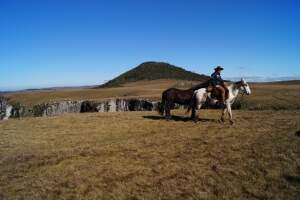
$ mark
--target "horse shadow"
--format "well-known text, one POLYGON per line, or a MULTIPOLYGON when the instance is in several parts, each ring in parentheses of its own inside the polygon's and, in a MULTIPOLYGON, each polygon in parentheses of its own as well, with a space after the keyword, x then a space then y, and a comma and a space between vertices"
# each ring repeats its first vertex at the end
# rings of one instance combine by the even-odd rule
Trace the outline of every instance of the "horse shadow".
POLYGON ((282 176, 286 179, 285 180, 292 184, 295 184, 300 185, 300 167, 297 167, 296 169, 296 173, 293 175, 286 175, 282 176))
POLYGON ((216 119, 204 118, 199 118, 193 119, 190 117, 181 116, 177 116, 173 115, 170 119, 167 119, 163 116, 157 116, 151 115, 153 116, 144 116, 142 117, 146 119, 157 120, 163 120, 176 121, 189 122, 187 121, 198 122, 218 122, 220 121, 216 119))
POLYGON ((300 137, 300 130, 299 130, 295 132, 295 135, 299 137, 300 137))
POLYGON ((290 183, 299 185, 300 183, 300 177, 299 176, 285 175, 284 177, 286 181, 288 181, 290 183))

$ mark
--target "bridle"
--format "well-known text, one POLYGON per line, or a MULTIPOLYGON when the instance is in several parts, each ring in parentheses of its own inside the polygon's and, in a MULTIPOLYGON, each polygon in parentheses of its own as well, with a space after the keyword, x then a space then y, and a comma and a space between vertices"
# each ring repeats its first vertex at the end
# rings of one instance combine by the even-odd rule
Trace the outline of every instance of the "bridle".
POLYGON ((249 85, 242 82, 241 84, 240 82, 239 93, 240 94, 242 94, 242 96, 246 94, 246 86, 247 86, 249 85), (242 89, 241 90, 241 88, 242 88, 242 89))

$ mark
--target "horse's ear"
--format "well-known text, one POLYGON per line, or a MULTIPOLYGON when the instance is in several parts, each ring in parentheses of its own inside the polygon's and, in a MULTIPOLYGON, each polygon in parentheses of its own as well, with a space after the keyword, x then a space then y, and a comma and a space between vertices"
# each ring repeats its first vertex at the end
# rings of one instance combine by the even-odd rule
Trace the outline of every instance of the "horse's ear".
POLYGON ((244 82, 244 78, 241 78, 241 82, 244 82))

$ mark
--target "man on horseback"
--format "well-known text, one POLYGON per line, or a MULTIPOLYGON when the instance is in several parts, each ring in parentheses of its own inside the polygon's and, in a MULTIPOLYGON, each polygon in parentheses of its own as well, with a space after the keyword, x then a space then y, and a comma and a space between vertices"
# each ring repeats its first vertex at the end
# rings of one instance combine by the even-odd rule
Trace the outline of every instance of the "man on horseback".
POLYGON ((215 71, 215 72, 211 74, 211 78, 210 85, 207 90, 208 92, 212 92, 212 93, 216 92, 217 93, 216 96, 218 97, 219 103, 223 104, 224 105, 226 98, 227 96, 228 98, 228 90, 224 82, 224 81, 221 76, 221 71, 225 69, 220 66, 218 66, 214 69, 215 71))

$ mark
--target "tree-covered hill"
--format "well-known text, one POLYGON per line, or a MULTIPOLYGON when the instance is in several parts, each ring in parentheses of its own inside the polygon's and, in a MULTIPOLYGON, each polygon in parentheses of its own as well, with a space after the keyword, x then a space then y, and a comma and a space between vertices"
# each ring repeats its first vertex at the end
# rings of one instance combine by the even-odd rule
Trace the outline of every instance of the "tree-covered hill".
POLYGON ((116 87, 126 83, 139 81, 144 80, 168 79, 186 80, 195 81, 204 81, 208 79, 208 76, 195 73, 173 65, 167 63, 161 62, 145 62, 130 70, 128 71, 98 87, 116 87))

